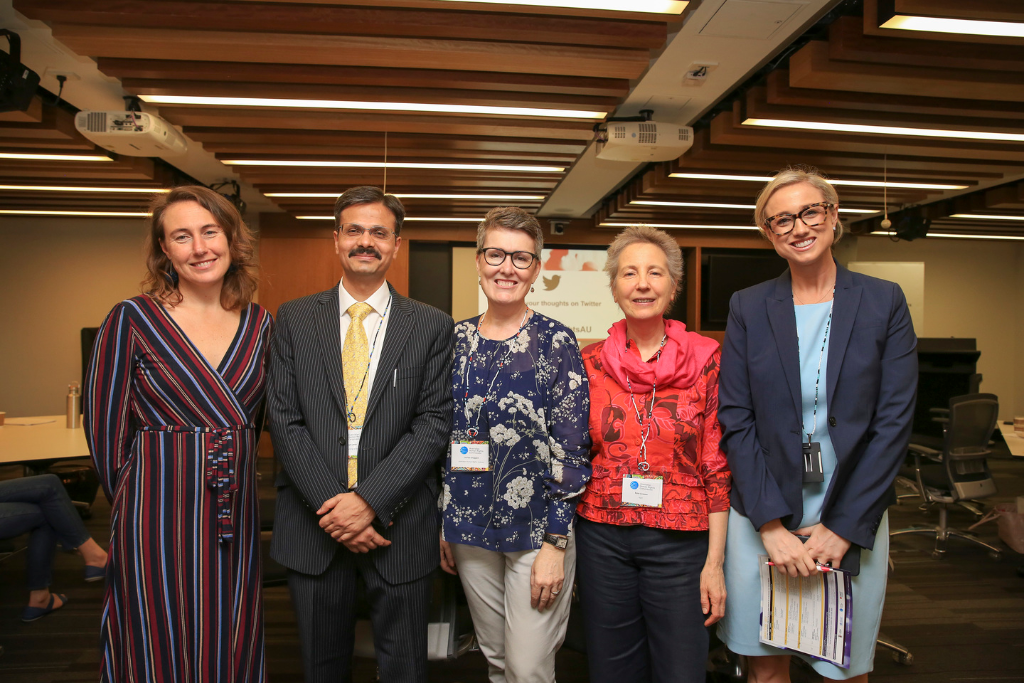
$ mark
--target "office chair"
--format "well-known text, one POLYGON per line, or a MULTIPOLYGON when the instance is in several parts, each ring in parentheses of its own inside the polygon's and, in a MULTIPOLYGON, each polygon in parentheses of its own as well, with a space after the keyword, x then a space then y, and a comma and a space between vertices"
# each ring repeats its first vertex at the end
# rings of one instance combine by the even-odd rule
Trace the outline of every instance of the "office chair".
POLYGON ((935 525, 918 525, 890 532, 890 536, 909 534, 935 534, 936 543, 932 556, 940 560, 946 552, 946 540, 951 537, 959 538, 986 548, 994 559, 1001 557, 1001 549, 984 541, 969 531, 948 527, 948 510, 951 505, 993 496, 997 491, 985 458, 990 452, 989 441, 996 426, 998 415, 998 399, 995 395, 978 393, 954 397, 949 400, 948 416, 932 418, 943 425, 942 451, 919 444, 911 444, 907 447, 914 458, 914 472, 917 488, 926 502, 936 504, 939 509, 939 523, 935 525))

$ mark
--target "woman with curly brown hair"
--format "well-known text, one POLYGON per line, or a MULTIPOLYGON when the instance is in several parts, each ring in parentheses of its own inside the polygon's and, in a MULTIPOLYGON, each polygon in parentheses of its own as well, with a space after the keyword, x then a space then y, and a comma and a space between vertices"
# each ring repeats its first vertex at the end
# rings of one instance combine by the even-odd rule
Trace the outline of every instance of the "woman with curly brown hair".
POLYGON ((267 342, 273 322, 268 312, 250 301, 257 283, 253 236, 230 201, 203 186, 178 187, 154 201, 147 243, 148 274, 143 282, 144 294, 117 304, 98 332, 86 381, 85 427, 93 459, 112 507, 107 589, 102 624, 101 681, 261 681, 265 679, 256 459, 262 421, 267 342))

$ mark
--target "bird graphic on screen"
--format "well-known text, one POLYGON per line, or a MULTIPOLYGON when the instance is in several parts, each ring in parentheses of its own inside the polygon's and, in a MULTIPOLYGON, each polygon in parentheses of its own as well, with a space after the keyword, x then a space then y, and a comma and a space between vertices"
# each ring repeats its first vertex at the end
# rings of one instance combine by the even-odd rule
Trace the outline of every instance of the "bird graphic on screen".
POLYGON ((558 285, 560 281, 560 275, 554 275, 551 277, 542 277, 543 282, 545 291, 551 291, 555 289, 558 285))

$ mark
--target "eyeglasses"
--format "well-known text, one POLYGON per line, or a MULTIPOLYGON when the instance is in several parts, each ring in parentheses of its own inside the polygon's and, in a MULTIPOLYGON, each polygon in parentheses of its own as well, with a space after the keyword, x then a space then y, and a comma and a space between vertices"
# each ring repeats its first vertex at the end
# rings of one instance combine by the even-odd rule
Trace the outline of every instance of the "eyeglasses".
POLYGON ((496 267, 502 265, 507 257, 511 256, 513 266, 518 269, 529 269, 539 257, 531 252, 525 251, 517 251, 511 252, 498 248, 483 248, 476 251, 478 255, 482 253, 486 262, 490 265, 496 267))
MULTIPOLYGON (((194 238, 188 233, 180 233, 169 238, 172 243, 183 246, 191 244, 194 238)), ((218 228, 206 228, 201 234, 204 241, 210 241, 217 238, 225 232, 218 228)))
POLYGON ((823 202, 807 205, 797 214, 781 213, 766 219, 765 224, 768 229, 777 236, 782 237, 790 233, 795 227, 797 219, 801 220, 807 228, 816 227, 824 223, 828 215, 829 210, 835 208, 835 204, 823 202))
POLYGON ((360 239, 364 233, 369 232, 371 237, 376 241, 384 242, 389 240, 395 233, 381 226, 374 226, 366 228, 357 224, 344 224, 338 230, 344 237, 352 239, 360 239))

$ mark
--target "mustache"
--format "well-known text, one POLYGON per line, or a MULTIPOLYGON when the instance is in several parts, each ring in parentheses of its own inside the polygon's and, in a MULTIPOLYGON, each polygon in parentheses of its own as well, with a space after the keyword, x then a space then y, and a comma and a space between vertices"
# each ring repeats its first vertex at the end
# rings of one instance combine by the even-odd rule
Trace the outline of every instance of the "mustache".
POLYGON ((379 260, 383 259, 381 253, 372 247, 356 247, 349 252, 349 257, 354 257, 360 255, 370 255, 379 260))

